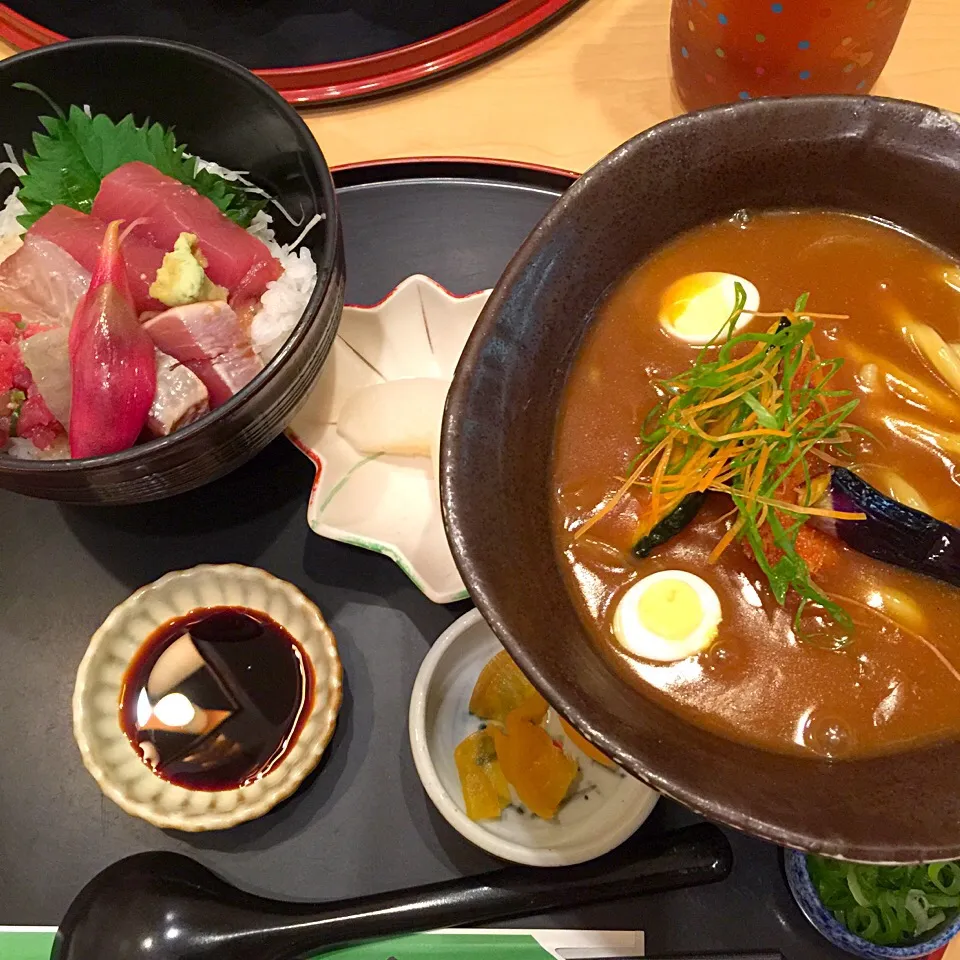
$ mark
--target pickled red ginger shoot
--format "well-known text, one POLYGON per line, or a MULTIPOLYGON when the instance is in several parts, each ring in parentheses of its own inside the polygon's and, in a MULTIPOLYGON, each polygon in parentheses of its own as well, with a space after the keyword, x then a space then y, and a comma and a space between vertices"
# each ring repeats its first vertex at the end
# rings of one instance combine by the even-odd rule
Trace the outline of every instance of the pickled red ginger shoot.
POLYGON ((119 234, 120 221, 112 221, 105 234, 100 257, 87 292, 79 301, 70 330, 69 347, 72 387, 69 434, 71 456, 78 458, 116 453, 133 446, 144 427, 156 390, 155 348, 149 335, 139 323, 129 285, 119 234))

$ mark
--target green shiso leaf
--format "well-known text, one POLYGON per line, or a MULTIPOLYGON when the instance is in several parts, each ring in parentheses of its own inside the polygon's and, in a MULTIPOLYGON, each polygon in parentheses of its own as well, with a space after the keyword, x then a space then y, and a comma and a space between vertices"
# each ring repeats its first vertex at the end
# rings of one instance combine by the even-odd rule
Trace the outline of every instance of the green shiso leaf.
POLYGON ((40 90, 31 84, 17 83, 16 88, 37 93, 49 103, 55 115, 38 118, 45 132, 33 134, 33 153, 23 152, 24 174, 18 196, 28 211, 18 219, 26 229, 55 205, 62 204, 89 214, 103 177, 128 162, 140 161, 189 186, 212 201, 222 213, 245 228, 266 202, 266 198, 249 190, 241 183, 227 180, 211 171, 197 169, 195 158, 186 154, 185 145, 178 144, 173 130, 148 120, 138 125, 131 114, 116 122, 103 114, 89 115, 75 104, 65 112, 40 90))

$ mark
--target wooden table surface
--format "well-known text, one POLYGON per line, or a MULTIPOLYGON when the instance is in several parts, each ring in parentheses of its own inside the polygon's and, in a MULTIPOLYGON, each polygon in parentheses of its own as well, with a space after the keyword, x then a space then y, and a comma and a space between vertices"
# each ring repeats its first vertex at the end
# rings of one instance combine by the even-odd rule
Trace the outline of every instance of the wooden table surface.
MULTIPOLYGON (((307 109, 303 113, 332 165, 384 158, 428 156, 461 156, 502 158, 582 171, 628 137, 681 111, 671 88, 668 49, 669 0, 589 0, 540 35, 488 63, 419 89, 353 105, 307 109)), ((914 0, 897 45, 874 93, 922 101, 960 112, 960 4, 954 0, 914 0)), ((11 52, 0 43, 0 55, 11 52)))

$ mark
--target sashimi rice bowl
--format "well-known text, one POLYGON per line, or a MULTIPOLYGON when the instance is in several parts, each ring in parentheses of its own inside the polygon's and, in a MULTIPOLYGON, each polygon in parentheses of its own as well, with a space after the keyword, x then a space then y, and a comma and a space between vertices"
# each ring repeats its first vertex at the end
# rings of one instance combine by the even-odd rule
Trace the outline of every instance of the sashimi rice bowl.
POLYGON ((324 218, 324 212, 289 211, 240 171, 219 167, 216 157, 198 157, 161 123, 97 113, 96 104, 59 105, 27 83, 7 97, 43 96, 46 101, 31 150, 20 152, 4 143, 0 183, 14 182, 0 210, 0 456, 37 460, 98 457, 118 453, 152 439, 167 437, 224 404, 256 378, 283 345, 306 309, 317 281, 317 267, 304 239, 324 218), (281 246, 273 232, 278 216, 289 219, 299 233, 293 242, 281 246))

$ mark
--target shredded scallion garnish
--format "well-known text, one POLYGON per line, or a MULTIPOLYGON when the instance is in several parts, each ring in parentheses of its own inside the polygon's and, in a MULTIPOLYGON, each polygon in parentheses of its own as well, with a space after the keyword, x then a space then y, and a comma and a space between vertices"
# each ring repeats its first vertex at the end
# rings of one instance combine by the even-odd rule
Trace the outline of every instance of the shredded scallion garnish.
POLYGON ((746 541, 766 577, 777 602, 782 605, 791 589, 801 598, 794 621, 798 632, 805 605, 815 603, 849 633, 854 628, 848 613, 813 583, 807 564, 797 549, 797 536, 810 515, 862 520, 863 515, 838 512, 816 506, 824 489, 822 472, 828 468, 815 454, 829 449, 837 452, 856 430, 847 421, 858 403, 847 390, 833 389, 832 381, 844 361, 840 359, 820 359, 812 341, 815 314, 807 312, 808 294, 803 294, 792 309, 774 315, 778 318, 766 331, 733 334, 747 299, 743 286, 736 283, 735 308, 715 339, 704 347, 688 370, 657 385, 663 399, 648 413, 640 433, 641 448, 622 487, 576 530, 579 538, 635 486, 648 488, 651 496, 640 521, 639 536, 644 536, 693 492, 714 491, 730 495, 736 508, 734 518, 711 554, 715 562, 734 540, 746 541))

